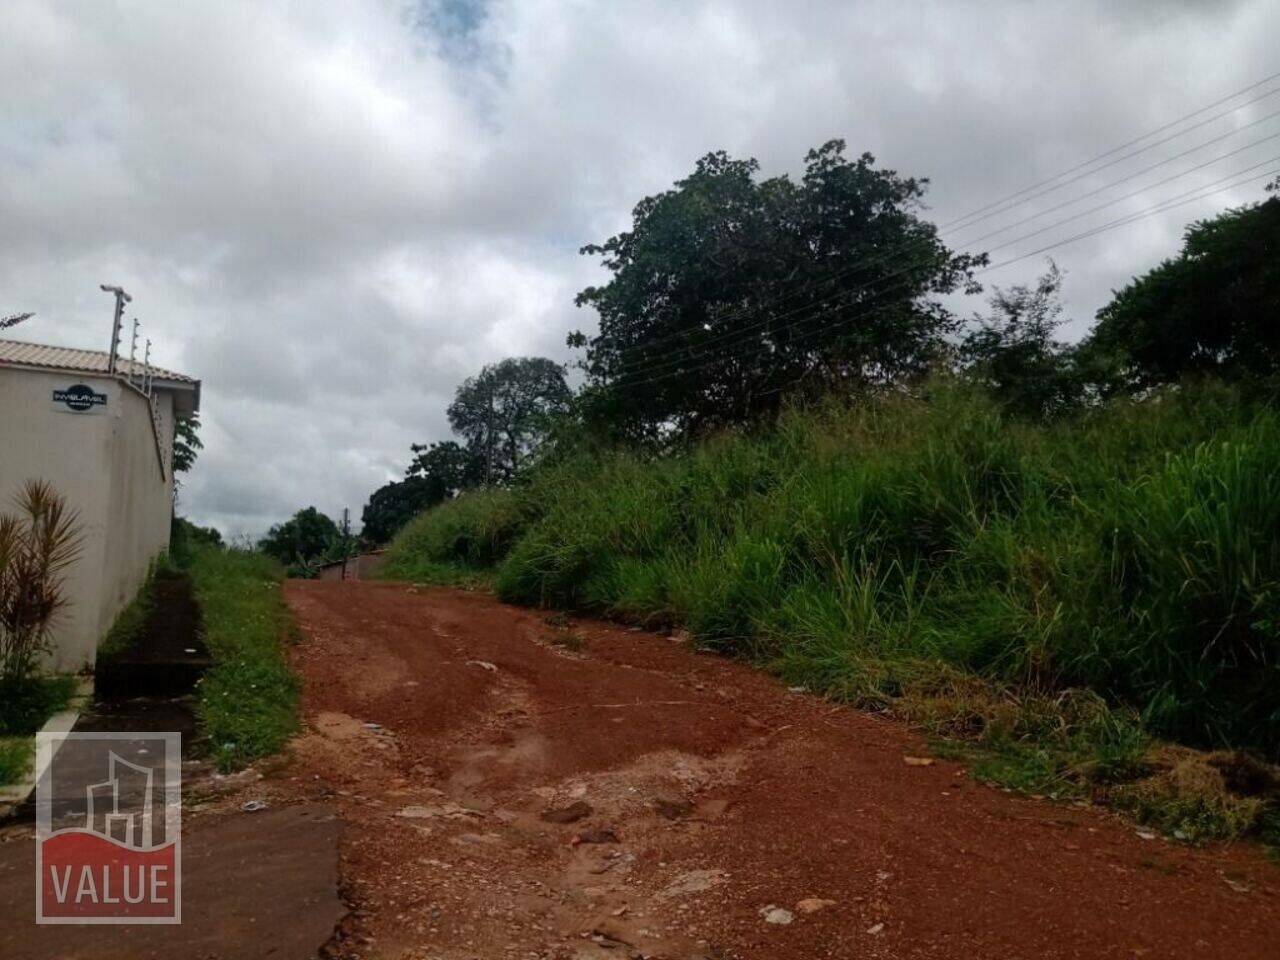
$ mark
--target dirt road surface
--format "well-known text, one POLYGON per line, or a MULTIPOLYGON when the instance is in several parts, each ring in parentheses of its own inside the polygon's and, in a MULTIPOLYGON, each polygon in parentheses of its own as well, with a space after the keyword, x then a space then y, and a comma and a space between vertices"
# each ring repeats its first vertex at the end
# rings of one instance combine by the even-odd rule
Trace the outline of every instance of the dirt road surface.
POLYGON ((341 853, 342 890, 354 911, 327 949, 331 956, 381 958, 906 958, 1045 960, 1049 958, 1275 958, 1280 956, 1280 869, 1248 845, 1194 849, 1139 836, 1132 826, 1102 811, 1016 797, 974 783, 954 763, 910 764, 925 747, 900 724, 794 692, 750 667, 692 651, 677 640, 592 621, 558 619, 462 591, 352 582, 291 582, 286 592, 303 628, 297 651, 308 727, 276 789, 335 804, 345 824, 341 853))

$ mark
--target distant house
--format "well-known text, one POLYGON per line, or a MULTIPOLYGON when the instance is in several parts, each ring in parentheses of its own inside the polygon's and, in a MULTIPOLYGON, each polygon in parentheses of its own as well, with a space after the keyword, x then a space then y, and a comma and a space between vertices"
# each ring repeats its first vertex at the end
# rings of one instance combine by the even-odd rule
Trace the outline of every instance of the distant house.
POLYGON ((7 512, 17 491, 30 478, 49 482, 80 515, 84 549, 66 577, 70 606, 56 623, 51 665, 60 670, 75 670, 93 665, 98 643, 144 581, 149 565, 168 546, 173 502, 173 449, 176 418, 194 413, 199 407, 201 382, 183 374, 151 367, 149 379, 137 364, 129 377, 128 360, 111 376, 108 353, 0 339, 0 512, 7 512))

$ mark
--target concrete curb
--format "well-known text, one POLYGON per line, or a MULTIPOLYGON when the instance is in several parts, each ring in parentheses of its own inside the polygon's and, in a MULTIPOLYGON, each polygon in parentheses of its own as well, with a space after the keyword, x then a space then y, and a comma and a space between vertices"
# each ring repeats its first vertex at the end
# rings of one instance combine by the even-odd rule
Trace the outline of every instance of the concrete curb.
MULTIPOLYGON (((73 729, 85 705, 93 699, 94 683, 92 676, 81 678, 67 709, 51 716, 41 728, 40 733, 66 733, 73 729)), ((33 761, 31 769, 23 780, 0 788, 0 819, 6 818, 26 802, 44 771, 38 767, 38 761, 33 761)), ((50 763, 57 751, 56 747, 47 757, 50 763)))

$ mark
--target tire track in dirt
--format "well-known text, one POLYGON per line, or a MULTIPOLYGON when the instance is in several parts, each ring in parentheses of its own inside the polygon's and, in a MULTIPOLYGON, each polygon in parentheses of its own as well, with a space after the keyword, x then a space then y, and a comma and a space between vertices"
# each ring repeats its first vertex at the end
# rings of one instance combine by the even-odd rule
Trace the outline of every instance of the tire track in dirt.
POLYGON ((551 618, 461 591, 353 582, 291 582, 286 590, 305 637, 295 650, 309 726, 273 787, 283 796, 333 798, 345 821, 341 871, 352 915, 330 948, 334 956, 381 958, 815 958, 1274 958, 1280 938, 1280 870, 1247 845, 1189 849, 1147 840, 1102 811, 1021 799, 973 783, 952 763, 909 767, 902 757, 922 752, 919 741, 898 724, 794 693, 749 667, 691 651, 670 639, 593 621, 551 618))

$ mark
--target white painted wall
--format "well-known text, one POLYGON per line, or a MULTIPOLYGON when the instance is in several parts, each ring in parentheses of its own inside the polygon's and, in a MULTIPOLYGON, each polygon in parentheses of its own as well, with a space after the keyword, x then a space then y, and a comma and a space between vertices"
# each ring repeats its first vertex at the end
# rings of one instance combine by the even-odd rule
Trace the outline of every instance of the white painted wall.
POLYGON ((50 665, 59 670, 77 670, 92 666, 98 644, 122 608, 133 598, 152 560, 168 546, 173 481, 169 470, 173 435, 173 396, 167 391, 157 392, 162 416, 163 472, 153 433, 148 399, 130 387, 113 379, 0 366, 0 511, 10 511, 14 497, 27 479, 44 479, 63 495, 80 517, 84 545, 78 560, 68 571, 66 587, 71 603, 55 625, 50 665), (52 392, 80 382, 107 396, 106 408, 92 413, 74 413, 52 402, 52 392))

